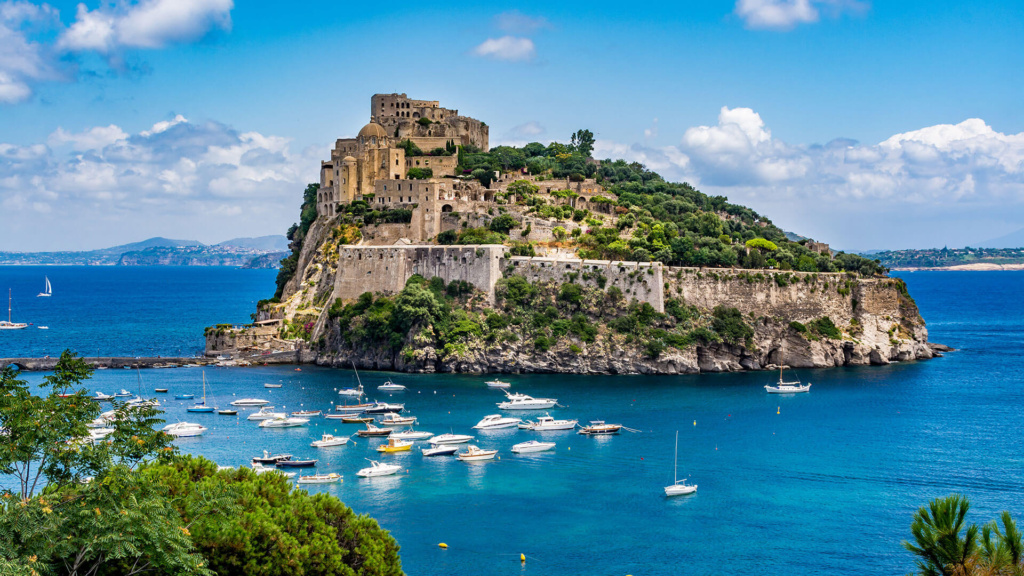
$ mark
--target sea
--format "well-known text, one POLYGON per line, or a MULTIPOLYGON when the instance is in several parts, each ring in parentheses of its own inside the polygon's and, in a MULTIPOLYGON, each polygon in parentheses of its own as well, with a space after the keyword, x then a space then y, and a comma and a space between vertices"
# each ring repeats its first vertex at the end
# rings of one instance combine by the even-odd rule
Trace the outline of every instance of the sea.
MULTIPOLYGON (((900 543, 909 537, 913 512, 933 499, 958 492, 971 498, 970 522, 986 523, 1005 509, 1024 521, 1024 272, 901 272, 928 323, 931 340, 957 348, 939 359, 883 366, 794 371, 791 375, 814 385, 807 395, 768 396, 762 387, 778 378, 771 372, 673 376, 509 375, 513 391, 559 400, 551 416, 620 423, 633 430, 611 437, 588 438, 571 432, 473 431, 474 423, 495 412, 503 394, 487 388, 483 375, 359 373, 370 398, 400 403, 418 419, 417 430, 474 434, 473 444, 500 452, 494 461, 469 464, 450 458, 423 458, 418 451, 378 456, 379 440, 356 439, 342 447, 315 449, 308 444, 325 433, 350 436, 358 426, 315 418, 303 428, 265 430, 241 416, 187 413, 175 393, 202 394, 202 373, 205 369, 208 403, 221 407, 240 397, 263 397, 282 410, 329 409, 345 400, 336 391, 356 384, 352 370, 296 366, 97 371, 87 387, 95 392, 171 390, 160 397, 167 421, 199 421, 210 428, 205 436, 176 441, 182 451, 205 456, 222 465, 243 466, 265 450, 318 459, 317 471, 343 473, 343 483, 305 488, 334 494, 357 512, 375 517, 399 542, 404 569, 411 575, 517 575, 904 574, 913 571, 915 561, 900 543), (371 459, 400 464, 400 474, 364 480, 355 475, 371 459), (673 482, 678 433, 678 475, 699 487, 695 495, 667 498, 662 489, 673 482), (528 455, 512 454, 511 445, 531 439, 556 442, 554 451, 528 455), (408 389, 388 395, 375 388, 390 378, 408 389)), ((87 355, 190 355, 201 350, 204 325, 247 322, 257 300, 272 294, 276 271, 205 268, 0 267, 0 288, 12 287, 15 320, 34 323, 30 329, 0 333, 0 357, 56 355, 66 347, 87 355), (54 285, 52 298, 36 298, 46 275, 54 285)), ((37 383, 43 374, 26 374, 37 383)))

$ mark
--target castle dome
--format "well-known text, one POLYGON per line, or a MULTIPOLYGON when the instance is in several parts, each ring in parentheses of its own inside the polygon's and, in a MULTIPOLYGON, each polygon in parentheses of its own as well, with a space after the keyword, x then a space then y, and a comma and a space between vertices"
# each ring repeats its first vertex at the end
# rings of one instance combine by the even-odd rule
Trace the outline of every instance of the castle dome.
POLYGON ((386 138, 386 133, 384 129, 381 125, 371 121, 360 130, 358 134, 358 138, 368 138, 373 137, 382 138, 386 138))
POLYGON ((351 156, 347 156, 342 159, 342 163, 345 164, 353 164, 357 163, 357 159, 351 156))

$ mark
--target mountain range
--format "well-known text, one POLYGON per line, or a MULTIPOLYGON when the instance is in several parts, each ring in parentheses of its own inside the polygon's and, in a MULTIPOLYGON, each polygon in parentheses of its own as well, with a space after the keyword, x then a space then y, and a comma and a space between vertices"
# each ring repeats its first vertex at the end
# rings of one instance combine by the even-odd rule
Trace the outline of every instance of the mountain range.
POLYGON ((288 239, 282 235, 270 235, 253 238, 236 238, 209 245, 193 240, 184 240, 156 237, 137 242, 101 249, 86 251, 34 252, 0 252, 0 265, 166 265, 276 267, 279 259, 285 257, 288 247, 288 239))

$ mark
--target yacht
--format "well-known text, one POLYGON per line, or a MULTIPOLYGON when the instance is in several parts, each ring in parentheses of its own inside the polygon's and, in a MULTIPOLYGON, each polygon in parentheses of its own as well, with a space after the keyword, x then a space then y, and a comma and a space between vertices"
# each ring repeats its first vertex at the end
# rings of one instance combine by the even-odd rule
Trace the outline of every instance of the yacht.
POLYGON ((256 457, 252 458, 252 464, 275 464, 280 461, 291 460, 292 456, 291 454, 276 454, 278 455, 271 454, 265 449, 262 457, 256 457))
POLYGON ((388 442, 377 447, 376 450, 382 453, 391 453, 403 451, 409 451, 414 443, 412 440, 402 440, 389 437, 388 442))
POLYGON ((458 453, 459 460, 466 461, 481 461, 494 459, 498 451, 496 450, 483 450, 474 445, 467 445, 467 451, 458 453))
POLYGON ((98 402, 111 401, 113 400, 115 396, 105 394, 99 391, 97 391, 95 395, 91 397, 91 399, 98 402))
POLYGON ((388 436, 393 432, 393 428, 380 428, 368 422, 366 423, 367 429, 365 430, 359 430, 355 433, 361 437, 377 437, 388 436))
POLYGON ((510 394, 506 392, 508 400, 497 404, 500 410, 527 410, 548 409, 554 407, 557 403, 557 399, 545 398, 536 398, 523 394, 510 394))
POLYGON ((129 398, 133 396, 133 394, 125 389, 121 389, 121 390, 113 395, 116 398, 129 398))
POLYGON ((200 413, 211 413, 215 411, 216 408, 206 405, 206 388, 205 369, 202 373, 203 390, 202 401, 197 402, 191 407, 186 408, 187 412, 200 413))
POLYGON ((360 403, 358 404, 352 404, 336 405, 335 410, 337 412, 351 414, 358 414, 366 412, 367 410, 376 405, 369 403, 360 403))
POLYGON ((249 415, 246 420, 255 421, 259 421, 277 418, 283 418, 287 416, 285 412, 274 412, 272 406, 264 406, 258 411, 249 415))
POLYGON ((423 440, 428 439, 434 436, 433 433, 422 431, 416 431, 409 429, 410 430, 399 432, 394 432, 388 437, 403 440, 423 440))
POLYGON ((338 391, 338 394, 343 396, 356 397, 362 396, 364 393, 362 386, 355 388, 346 388, 338 391))
POLYGON ((666 496, 670 496, 685 495, 695 493, 697 490, 697 485, 688 485, 685 478, 681 482, 678 478, 677 468, 678 458, 678 430, 676 434, 675 450, 674 473, 674 480, 673 484, 664 488, 666 496))
POLYGON ((281 388, 282 384, 265 383, 263 387, 270 389, 277 388, 281 388))
POLYGON ((374 422, 374 417, 352 416, 342 414, 340 415, 334 415, 330 414, 325 416, 327 418, 336 419, 340 419, 342 423, 349 424, 361 424, 369 422, 374 422))
POLYGON ((89 429, 89 440, 93 442, 104 439, 111 434, 115 432, 115 428, 95 428, 89 429))
POLYGON ((168 425, 163 428, 164 432, 176 438, 179 437, 190 437, 199 436, 206 432, 207 428, 197 423, 181 422, 168 425))
POLYGON ((519 418, 505 417, 496 414, 486 416, 473 427, 474 429, 487 430, 491 430, 515 427, 523 421, 519 418))
POLYGON ((345 436, 340 437, 336 437, 330 434, 323 434, 322 438, 311 443, 311 447, 324 448, 326 447, 341 446, 345 444, 349 441, 349 437, 345 436))
POLYGON ((392 464, 382 464, 377 461, 370 460, 371 466, 360 470, 357 472, 357 476, 368 478, 392 475, 400 471, 401 466, 392 464))
POLYGON ((557 445, 552 442, 541 442, 532 440, 525 442, 516 444, 510 449, 514 453, 520 454, 527 453, 540 452, 552 450, 557 445))
POLYGON ((298 427, 303 426, 309 422, 309 420, 305 418, 288 417, 267 419, 260 422, 259 427, 264 428, 279 428, 298 427))
POLYGON ((538 418, 536 422, 526 422, 527 425, 522 427, 534 431, 549 431, 570 430, 575 428, 578 423, 578 420, 563 419, 559 420, 554 418, 549 415, 546 415, 538 418))
POLYGON ((781 364, 780 367, 779 382, 775 385, 765 385, 764 387, 768 394, 787 394, 808 392, 811 386, 810 383, 803 385, 799 380, 787 382, 783 381, 783 367, 781 364))
POLYGON ((322 484, 338 482, 342 480, 342 475, 335 473, 330 473, 328 474, 320 474, 304 476, 300 475, 297 481, 298 484, 322 484))
POLYGON ((265 406, 271 403, 266 400, 254 398, 244 398, 238 400, 232 401, 230 404, 234 406, 245 407, 256 407, 265 406))
POLYGON ((450 433, 435 436, 428 441, 433 445, 445 445, 466 443, 473 440, 474 436, 464 435, 458 435, 450 433))
POLYGON ((256 474, 273 473, 280 474, 286 477, 290 478, 295 476, 297 474, 294 472, 285 472, 273 467, 266 466, 262 463, 254 462, 252 465, 253 470, 256 474))
POLYGON ((404 411, 404 404, 391 404, 384 402, 374 402, 371 406, 365 409, 366 414, 385 414, 391 412, 398 414, 404 411))
POLYGON ((502 380, 496 379, 491 381, 487 381, 486 384, 489 388, 502 389, 506 389, 510 387, 510 383, 501 381, 502 380))
POLYGON ((403 385, 397 384, 389 380, 382 385, 378 386, 378 390, 389 392, 403 391, 407 388, 403 385))
POLYGON ((11 291, 9 288, 9 299, 8 320, 4 321, 0 320, 0 330, 6 330, 23 329, 27 328, 28 324, 26 323, 14 323, 11 319, 11 311, 12 305, 11 291))
POLYGON ((607 424, 603 421, 591 421, 589 425, 581 427, 577 434, 593 436, 608 435, 614 435, 619 434, 619 432, 623 426, 619 424, 607 424))
POLYGON ((318 460, 313 459, 301 460, 294 460, 291 459, 287 460, 283 460, 275 462, 274 465, 279 468, 284 467, 313 467, 317 465, 318 460))
POLYGON ((424 457, 445 456, 456 454, 458 450, 457 446, 451 445, 433 445, 429 448, 422 448, 421 451, 424 457))
POLYGON ((387 426, 410 426, 416 423, 416 417, 412 416, 403 417, 398 415, 397 413, 388 413, 381 421, 381 423, 387 426))
POLYGON ((301 410, 291 412, 291 416, 296 417, 311 417, 320 416, 323 414, 322 410, 301 410))
POLYGON ((37 294, 37 297, 52 297, 52 287, 50 282, 48 276, 44 276, 45 282, 45 287, 43 292, 37 294))

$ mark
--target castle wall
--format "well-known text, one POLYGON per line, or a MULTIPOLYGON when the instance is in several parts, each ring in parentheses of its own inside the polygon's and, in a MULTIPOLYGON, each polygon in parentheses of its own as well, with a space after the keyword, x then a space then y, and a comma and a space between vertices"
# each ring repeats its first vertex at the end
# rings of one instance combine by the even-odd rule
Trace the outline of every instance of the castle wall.
POLYGON ((408 157, 405 159, 406 165, 406 169, 412 168, 431 169, 434 177, 449 176, 454 175, 455 169, 458 163, 458 157, 454 155, 452 156, 424 156, 408 157))
POLYGON ((627 301, 633 299, 642 302, 646 302, 660 312, 664 312, 663 265, 659 263, 648 263, 599 260, 564 260, 541 257, 531 257, 509 256, 505 268, 513 274, 520 275, 532 282, 547 282, 566 283, 571 281, 581 285, 605 289, 615 286, 622 291, 627 301))

